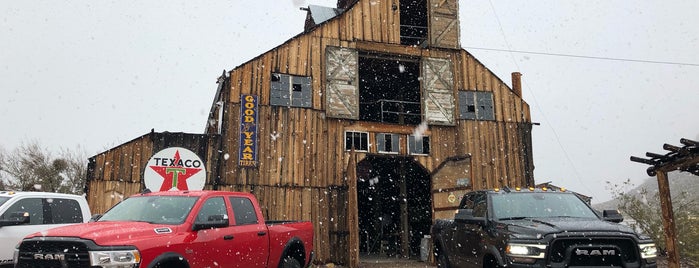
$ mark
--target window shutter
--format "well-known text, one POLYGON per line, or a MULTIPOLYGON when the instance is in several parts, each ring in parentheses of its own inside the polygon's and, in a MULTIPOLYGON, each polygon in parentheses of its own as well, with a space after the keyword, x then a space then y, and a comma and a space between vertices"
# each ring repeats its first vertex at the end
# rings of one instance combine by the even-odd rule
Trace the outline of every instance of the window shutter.
POLYGON ((302 77, 294 76, 292 79, 291 91, 292 101, 291 106, 298 107, 311 107, 311 77, 302 77))
POLYGON ((472 91, 459 91, 459 108, 460 114, 459 119, 469 119, 471 120, 476 119, 476 107, 474 95, 472 91))
POLYGON ((325 71, 326 77, 326 113, 327 117, 351 119, 358 119, 359 115, 358 72, 358 53, 355 49, 328 46, 326 49, 326 67, 325 71))
POLYGON ((289 76, 283 74, 273 73, 271 81, 270 104, 274 106, 290 106, 290 97, 288 88, 289 86, 289 76))
POLYGON ((476 107, 478 119, 481 120, 495 120, 494 114, 493 99, 493 92, 476 92, 477 107, 476 107))
POLYGON ((423 88, 424 88, 423 101, 423 106, 425 119, 429 124, 440 125, 454 125, 454 109, 455 111, 453 86, 454 80, 450 61, 446 59, 424 58, 422 66, 423 88))

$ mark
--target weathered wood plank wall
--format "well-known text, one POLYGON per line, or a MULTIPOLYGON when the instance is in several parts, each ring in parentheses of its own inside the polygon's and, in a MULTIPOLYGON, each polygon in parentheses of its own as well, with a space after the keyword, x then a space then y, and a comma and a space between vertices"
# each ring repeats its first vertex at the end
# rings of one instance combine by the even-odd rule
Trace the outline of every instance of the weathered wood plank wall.
POLYGON ((112 206, 124 198, 137 193, 143 190, 143 174, 149 160, 154 154, 163 149, 173 146, 186 148, 194 152, 205 162, 207 175, 206 185, 212 188, 218 175, 217 165, 220 156, 218 152, 220 140, 219 135, 211 135, 176 133, 159 133, 151 132, 112 149, 94 156, 89 159, 86 187, 87 199, 93 213, 103 213, 112 206))
MULTIPOLYGON (((529 105, 505 83, 465 50, 433 47, 424 48, 400 45, 400 10, 393 8, 399 2, 384 0, 361 0, 342 15, 328 21, 237 67, 229 72, 228 88, 221 95, 225 102, 221 138, 221 154, 229 157, 218 159, 218 145, 211 141, 201 157, 207 159, 207 189, 233 190, 253 192, 260 200, 267 219, 288 219, 313 220, 315 229, 316 259, 321 262, 343 262, 349 259, 347 250, 333 250, 349 245, 347 210, 354 205, 348 203, 348 184, 345 178, 349 154, 344 149, 344 132, 348 130, 398 133, 403 143, 413 130, 411 126, 388 126, 381 124, 329 118, 325 117, 325 51, 328 46, 350 48, 359 50, 414 57, 427 57, 450 60, 454 76, 454 98, 460 90, 493 92, 495 121, 456 120, 456 126, 430 126, 427 134, 431 140, 431 153, 427 156, 413 156, 414 160, 431 172, 450 156, 471 154, 472 189, 527 184, 526 175, 532 173, 529 105), (240 94, 251 94, 259 96, 258 147, 259 165, 253 169, 238 167, 240 102, 240 94), (310 108, 289 108, 270 105, 270 81, 272 72, 311 77, 313 95, 310 108), (215 181, 220 168, 220 185, 215 181)), ((166 143, 150 141, 147 135, 94 157, 94 168, 88 181, 90 203, 97 204, 94 212, 102 212, 114 203, 112 196, 135 194, 140 190, 142 174, 149 157, 166 143)), ((447 35, 448 44, 458 44, 458 39, 447 35)), ((367 153, 357 153, 357 163, 365 157, 367 153)), ((446 213, 435 213, 434 218, 445 217, 446 213)), ((436 202, 442 202, 444 197, 435 195, 436 202)), ((369 153, 376 153, 376 148, 371 148, 369 153)), ((443 3, 455 5, 451 0, 443 3)), ((400 153, 408 154, 404 147, 400 153)), ((192 140, 181 140, 184 144, 192 140)))
MULTIPOLYGON (((254 185, 258 187, 297 187, 315 189, 344 189, 347 185, 344 176, 348 153, 344 151, 344 131, 349 130, 367 130, 374 133, 387 131, 384 125, 325 118, 325 81, 323 68, 326 47, 335 46, 400 55, 449 59, 454 71, 455 90, 493 91, 496 121, 457 120, 456 127, 430 126, 431 152, 429 156, 417 156, 413 158, 428 170, 432 170, 449 156, 471 153, 473 168, 473 189, 510 185, 522 185, 526 183, 524 176, 526 167, 522 164, 524 158, 531 157, 524 154, 522 140, 523 131, 518 123, 530 121, 527 104, 500 79, 466 51, 457 49, 422 48, 400 45, 399 10, 394 10, 392 1, 373 1, 360 1, 344 14, 315 28, 306 34, 300 35, 240 66, 230 72, 230 99, 227 106, 227 125, 238 126, 240 117, 239 94, 254 94, 260 96, 259 113, 259 167, 253 170, 237 168, 235 156, 226 161, 223 184, 238 187, 242 185, 254 185), (313 96, 311 109, 269 106, 271 72, 312 77, 313 96)), ((287 199, 280 203, 267 203, 268 216, 272 218, 290 210, 283 202, 297 204, 292 211, 326 211, 320 207, 328 205, 314 202, 299 204, 287 199)), ((318 245, 324 245, 333 239, 331 231, 327 230, 328 222, 321 220, 332 216, 326 215, 313 219, 327 225, 317 225, 316 238, 318 245)), ((236 128, 229 128, 224 140, 225 151, 232 155, 237 155, 239 141, 236 128)), ((338 261, 326 247, 318 247, 317 258, 321 261, 338 261)), ((336 214, 338 222, 345 220, 345 216, 336 214)), ((365 154, 359 153, 357 161, 362 161, 365 154)), ((412 129, 396 133, 411 134, 412 129)))

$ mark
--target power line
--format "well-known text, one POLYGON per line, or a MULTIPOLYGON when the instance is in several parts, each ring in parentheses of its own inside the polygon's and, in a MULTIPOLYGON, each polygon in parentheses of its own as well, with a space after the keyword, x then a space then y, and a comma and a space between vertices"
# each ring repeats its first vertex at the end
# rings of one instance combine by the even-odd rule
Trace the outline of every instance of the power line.
POLYGON ((646 63, 657 64, 678 65, 691 66, 699 67, 699 64, 695 63, 688 63, 665 61, 639 60, 639 59, 616 58, 608 57, 590 56, 569 54, 553 53, 536 52, 532 51, 526 51, 506 49, 483 48, 481 47, 465 47, 463 48, 482 50, 494 51, 514 53, 530 54, 552 56, 566 57, 579 58, 591 59, 616 61, 631 62, 646 63))
MULTIPOLYGON (((570 157, 566 149, 560 139, 558 134, 552 124, 547 117, 545 113, 539 104, 534 92, 526 83, 525 85, 526 89, 528 89, 534 101, 535 107, 540 111, 543 118, 548 127, 550 128, 559 146, 563 152, 565 157, 568 161, 572 168, 573 173, 575 178, 588 192, 592 192, 582 181, 580 174, 575 164, 570 157)), ((490 5, 492 9, 499 27, 503 38, 507 46, 508 50, 500 50, 505 52, 509 52, 512 60, 516 67, 519 72, 520 68, 516 60, 513 53, 518 52, 512 49, 507 39, 507 35, 505 33, 494 5, 491 0, 489 0, 490 5)), ((479 49, 477 48, 471 48, 474 49, 479 49)))

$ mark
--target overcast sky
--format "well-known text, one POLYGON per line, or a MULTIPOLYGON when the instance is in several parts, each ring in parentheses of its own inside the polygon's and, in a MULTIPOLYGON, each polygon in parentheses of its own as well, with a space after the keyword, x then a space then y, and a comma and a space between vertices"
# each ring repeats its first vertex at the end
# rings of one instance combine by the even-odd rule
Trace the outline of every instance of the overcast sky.
MULTIPOLYGON (((96 1, 92 0, 52 1, 25 0, 0 2, 0 146, 9 152, 21 144, 36 141, 53 151, 82 147, 91 156, 147 133, 153 128, 157 131, 202 133, 216 87, 215 80, 225 70, 229 70, 279 45, 302 31, 306 13, 298 9, 309 4, 335 6, 335 0, 179 1, 96 1)), ((470 0, 460 1, 461 45, 510 85, 510 72, 522 72, 524 98, 531 106, 532 120, 541 124, 532 131, 536 183, 551 182, 594 197, 593 202, 602 202, 611 198, 605 182, 620 182, 629 178, 641 184, 648 166, 628 161, 631 155, 644 156, 645 152, 665 153, 663 143, 679 144, 680 138, 699 139, 699 27, 699 1, 607 1, 539 0, 525 1, 470 0)))

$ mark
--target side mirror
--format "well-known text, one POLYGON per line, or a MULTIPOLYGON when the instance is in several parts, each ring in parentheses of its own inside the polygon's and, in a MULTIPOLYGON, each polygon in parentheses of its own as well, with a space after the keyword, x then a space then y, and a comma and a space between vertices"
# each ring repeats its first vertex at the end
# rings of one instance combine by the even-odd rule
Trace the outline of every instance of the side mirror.
POLYGON ((93 214, 90 219, 89 222, 95 222, 99 220, 103 215, 104 214, 93 214))
POLYGON ((474 217, 473 214, 473 210, 471 209, 459 209, 456 214, 455 217, 455 221, 470 224, 486 225, 486 219, 483 217, 474 217))
POLYGON ((223 214, 218 214, 220 215, 210 215, 205 222, 195 222, 195 223, 192 228, 194 232, 195 231, 205 229, 219 228, 228 227, 229 225, 229 220, 227 215, 223 214))
POLYGON ((604 210, 603 213, 603 219, 606 221, 612 222, 619 223, 623 221, 623 216, 617 211, 619 210, 604 210))
POLYGON ((0 226, 4 226, 19 225, 26 224, 30 222, 30 214, 27 212, 18 211, 20 212, 13 212, 8 215, 10 216, 5 219, 0 220, 0 226))

